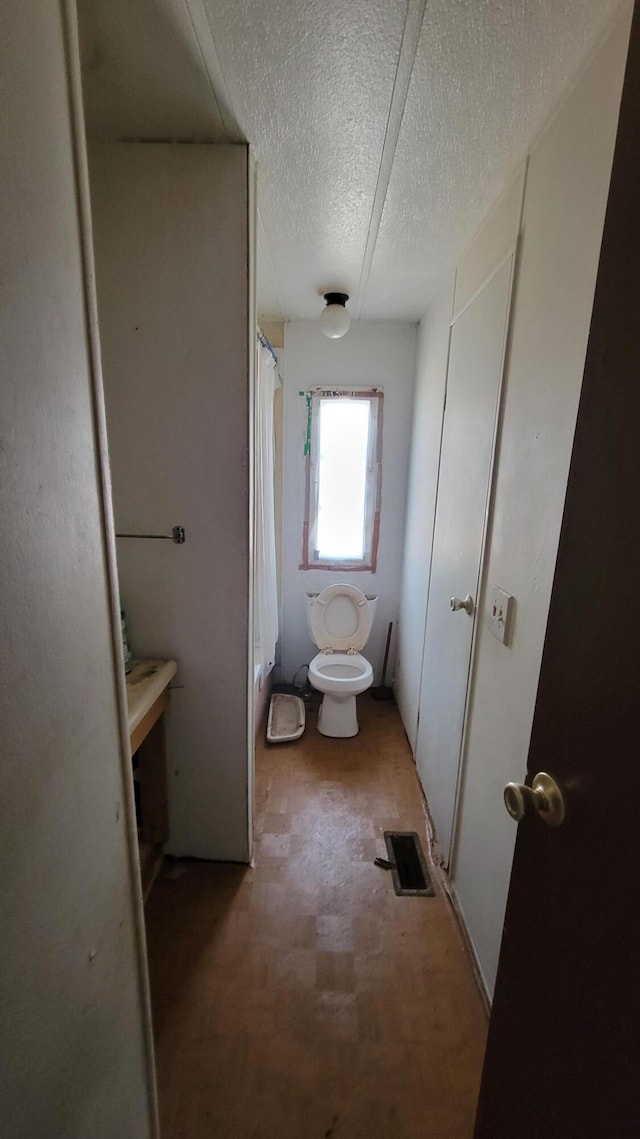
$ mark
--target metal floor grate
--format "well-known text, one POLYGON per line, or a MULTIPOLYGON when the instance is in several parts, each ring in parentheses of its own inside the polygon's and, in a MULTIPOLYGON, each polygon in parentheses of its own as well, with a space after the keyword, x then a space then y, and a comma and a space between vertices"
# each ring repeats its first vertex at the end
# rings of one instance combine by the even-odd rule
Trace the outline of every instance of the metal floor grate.
POLYGON ((434 896, 435 894, 427 869, 425 860, 417 832, 396 832, 386 831, 384 834, 389 860, 393 865, 392 874, 395 893, 400 896, 434 896))

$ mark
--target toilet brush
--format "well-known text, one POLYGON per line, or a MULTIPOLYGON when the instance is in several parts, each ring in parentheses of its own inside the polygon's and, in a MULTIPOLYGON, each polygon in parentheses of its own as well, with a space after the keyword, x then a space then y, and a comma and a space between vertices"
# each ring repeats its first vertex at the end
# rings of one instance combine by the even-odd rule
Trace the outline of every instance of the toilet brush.
POLYGON ((382 685, 370 689, 371 695, 375 700, 389 700, 393 699, 393 689, 385 683, 393 625, 393 622, 389 622, 382 672, 382 685))

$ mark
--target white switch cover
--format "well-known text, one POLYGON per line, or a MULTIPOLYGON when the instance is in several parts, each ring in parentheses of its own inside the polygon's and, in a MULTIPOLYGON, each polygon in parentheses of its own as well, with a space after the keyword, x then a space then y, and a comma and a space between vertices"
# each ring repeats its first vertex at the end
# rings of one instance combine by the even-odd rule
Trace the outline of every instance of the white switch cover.
POLYGON ((505 644, 509 643, 511 617, 513 602, 513 597, 499 587, 495 586, 490 589, 489 596, 489 607, 488 624, 490 632, 500 641, 505 644))

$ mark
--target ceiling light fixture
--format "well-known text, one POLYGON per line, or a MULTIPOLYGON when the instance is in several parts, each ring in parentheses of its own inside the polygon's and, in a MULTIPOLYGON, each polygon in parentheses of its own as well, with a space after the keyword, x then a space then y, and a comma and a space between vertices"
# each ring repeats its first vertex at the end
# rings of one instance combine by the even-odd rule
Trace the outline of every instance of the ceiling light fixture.
POLYGON ((351 321, 350 315, 346 308, 346 303, 349 298, 348 294, 339 292, 329 292, 324 295, 326 306, 320 316, 320 324, 323 334, 331 339, 337 339, 343 337, 349 329, 351 321))

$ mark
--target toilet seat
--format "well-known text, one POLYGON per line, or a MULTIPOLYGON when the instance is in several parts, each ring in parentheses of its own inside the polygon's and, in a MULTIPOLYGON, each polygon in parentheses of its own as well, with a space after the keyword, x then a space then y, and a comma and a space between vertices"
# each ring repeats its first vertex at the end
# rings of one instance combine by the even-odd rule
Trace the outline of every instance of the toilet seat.
POLYGON ((333 653, 320 652, 314 657, 309 666, 309 678, 313 686, 324 693, 329 693, 335 696, 344 696, 360 694, 373 684, 373 671, 370 662, 359 653, 333 653))
POLYGON ((356 653, 366 644, 372 625, 372 614, 370 606, 365 595, 355 587, 347 584, 336 584, 325 589, 315 598, 310 615, 310 625, 314 641, 323 653, 344 653, 350 650, 356 653))

